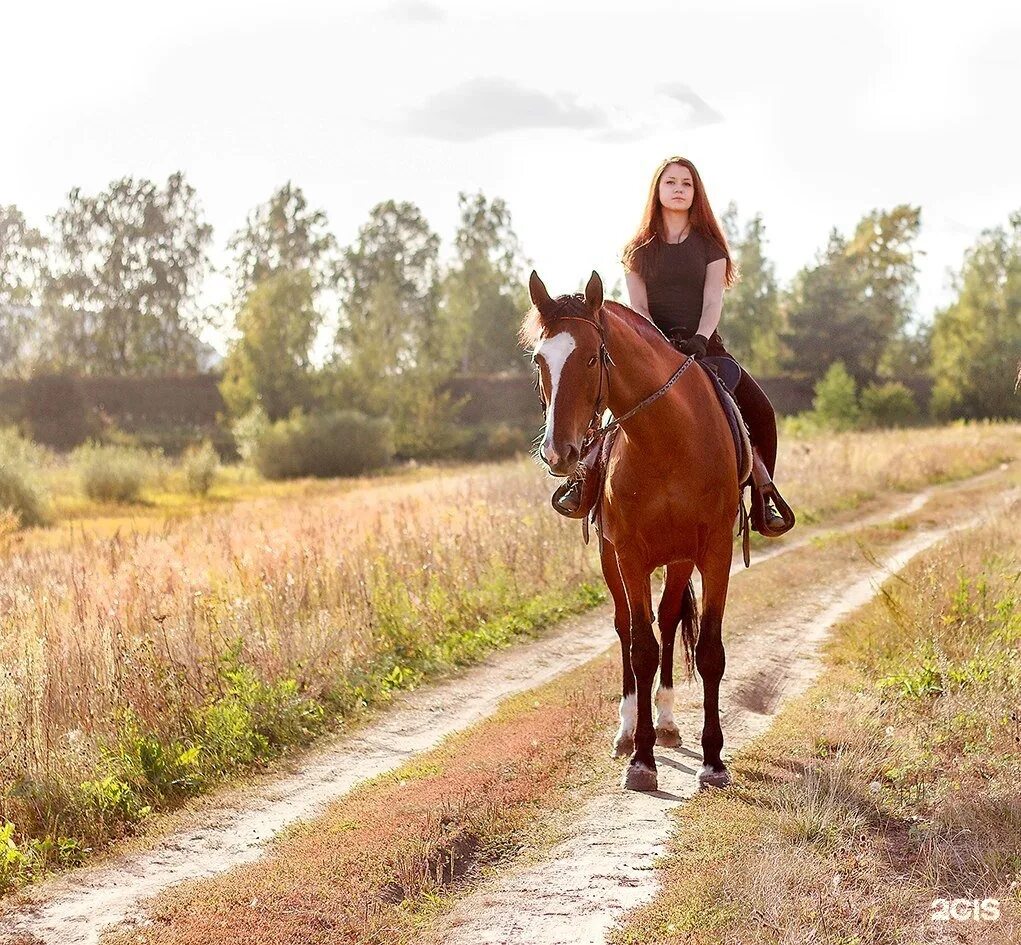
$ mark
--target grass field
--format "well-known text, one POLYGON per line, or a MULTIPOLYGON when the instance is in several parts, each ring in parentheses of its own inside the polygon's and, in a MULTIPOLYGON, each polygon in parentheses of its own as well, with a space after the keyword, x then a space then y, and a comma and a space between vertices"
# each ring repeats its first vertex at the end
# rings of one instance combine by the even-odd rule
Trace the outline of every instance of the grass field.
MULTIPOLYGON (((570 827, 570 815, 596 793, 619 792, 619 763, 608 758, 619 693, 619 658, 612 652, 546 685, 505 702, 497 714, 387 775, 368 782, 330 806, 325 814, 281 835, 262 861, 175 889, 161 896, 151 912, 152 925, 116 938, 119 945, 196 945, 201 942, 359 943, 376 945, 435 941, 436 923, 456 900, 468 894, 488 873, 539 855, 570 827)), ((809 588, 848 568, 851 572, 933 515, 961 514, 976 494, 940 497, 934 508, 897 523, 838 536, 765 563, 741 577, 741 589, 728 612, 728 641, 754 638, 757 614, 767 607, 782 579, 809 588)), ((656 940, 658 912, 651 908, 639 914, 628 941, 656 940)), ((661 900, 669 907, 677 904, 677 890, 666 889, 661 900)), ((683 859, 685 872, 692 872, 691 859, 683 859)))
MULTIPOLYGON (((603 598, 592 549, 581 545, 575 525, 548 510, 549 484, 529 460, 371 481, 295 485, 215 511, 199 510, 154 524, 151 515, 127 519, 122 507, 71 528, 22 532, 3 549, 0 582, 0 819, 14 853, 0 869, 0 887, 20 884, 55 866, 74 865, 159 810, 317 736, 376 702, 603 598)), ((935 429, 811 438, 786 442, 780 465, 785 492, 805 523, 851 513, 878 495, 979 472, 1018 455, 1021 427, 981 424, 935 429)))

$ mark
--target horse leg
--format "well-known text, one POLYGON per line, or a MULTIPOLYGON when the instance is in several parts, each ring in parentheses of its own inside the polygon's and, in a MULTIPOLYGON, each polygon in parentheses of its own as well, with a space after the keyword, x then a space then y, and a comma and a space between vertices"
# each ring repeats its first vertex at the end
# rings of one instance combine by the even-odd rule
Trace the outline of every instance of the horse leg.
POLYGON ((656 744, 668 747, 680 747, 681 739, 673 714, 674 699, 673 680, 673 661, 676 632, 682 616, 688 585, 694 565, 692 561, 679 561, 669 564, 666 570, 665 588, 658 607, 658 621, 661 643, 659 679, 655 695, 656 716, 655 721, 656 744))
POLYGON ((614 546, 604 539, 601 554, 601 563, 603 574, 614 604, 614 626, 620 642, 622 657, 622 694, 619 707, 620 724, 613 743, 611 757, 628 757, 633 753, 636 715, 635 679, 630 660, 630 618, 627 597, 621 578, 614 546))
POLYGON ((721 759, 723 737, 719 714, 719 690, 726 663, 724 646, 722 640, 722 624, 727 594, 732 556, 732 547, 728 529, 726 547, 708 551, 701 570, 703 586, 703 611, 695 651, 695 662, 704 687, 704 723, 702 735, 703 764, 697 775, 700 786, 724 787, 731 782, 730 774, 721 759))
POLYGON ((650 569, 642 562, 628 559, 617 554, 620 576, 626 593, 630 618, 630 661, 636 684, 636 697, 635 752, 623 776, 623 787, 632 790, 647 791, 657 789, 658 783, 654 754, 655 734, 652 716, 652 685, 657 671, 659 659, 659 645, 653 632, 650 569))

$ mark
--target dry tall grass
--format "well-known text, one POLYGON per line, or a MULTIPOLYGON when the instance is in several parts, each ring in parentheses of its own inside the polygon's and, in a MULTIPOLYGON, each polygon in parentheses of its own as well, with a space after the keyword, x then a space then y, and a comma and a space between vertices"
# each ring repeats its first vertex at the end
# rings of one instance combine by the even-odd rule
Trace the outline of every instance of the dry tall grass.
MULTIPOLYGON (((293 683, 292 689, 256 694, 255 702, 317 700, 341 711, 417 680, 421 674, 505 641, 515 630, 487 631, 487 623, 513 617, 540 597, 548 608, 580 600, 574 589, 597 577, 594 548, 581 546, 575 524, 558 518, 548 507, 549 483, 528 459, 415 482, 403 482, 300 501, 253 501, 223 512, 167 521, 161 529, 104 536, 81 532, 59 548, 28 538, 0 553, 0 817, 14 822, 21 836, 60 836, 61 829, 81 829, 69 798, 97 778, 84 794, 114 820, 127 804, 119 783, 101 781, 125 733, 142 733, 148 741, 133 750, 142 769, 176 770, 194 762, 188 739, 195 729, 195 711, 229 698, 231 713, 215 720, 219 728, 248 724, 223 666, 243 665, 258 681, 293 683), (169 766, 150 755, 168 745, 180 757, 169 766)), ((818 437, 788 442, 781 463, 784 488, 794 505, 820 516, 878 492, 976 472, 1017 454, 1021 431, 1018 426, 976 426, 818 437)), ((88 840, 101 841, 105 826, 88 840)))

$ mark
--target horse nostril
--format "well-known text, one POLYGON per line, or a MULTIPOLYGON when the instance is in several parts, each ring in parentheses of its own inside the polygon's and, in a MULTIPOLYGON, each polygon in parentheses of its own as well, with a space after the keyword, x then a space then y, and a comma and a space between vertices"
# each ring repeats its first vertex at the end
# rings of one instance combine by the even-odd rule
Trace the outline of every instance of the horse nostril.
POLYGON ((566 450, 564 458, 564 464, 567 466, 573 466, 579 457, 579 452, 578 448, 571 444, 566 450))

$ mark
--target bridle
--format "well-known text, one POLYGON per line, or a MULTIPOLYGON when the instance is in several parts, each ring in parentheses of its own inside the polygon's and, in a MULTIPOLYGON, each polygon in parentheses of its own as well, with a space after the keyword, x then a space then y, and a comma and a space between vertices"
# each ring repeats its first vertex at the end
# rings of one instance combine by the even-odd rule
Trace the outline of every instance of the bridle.
POLYGON ((621 416, 600 427, 600 421, 605 407, 602 403, 603 398, 604 378, 608 397, 609 387, 609 369, 611 365, 616 366, 606 347, 605 329, 602 324, 592 319, 579 316, 562 315, 556 321, 575 320, 586 323, 595 329, 599 336, 599 350, 597 356, 600 370, 598 391, 591 418, 581 444, 580 455, 584 456, 591 445, 616 430, 621 424, 664 395, 676 382, 694 360, 694 355, 689 355, 685 360, 663 385, 621 416))

